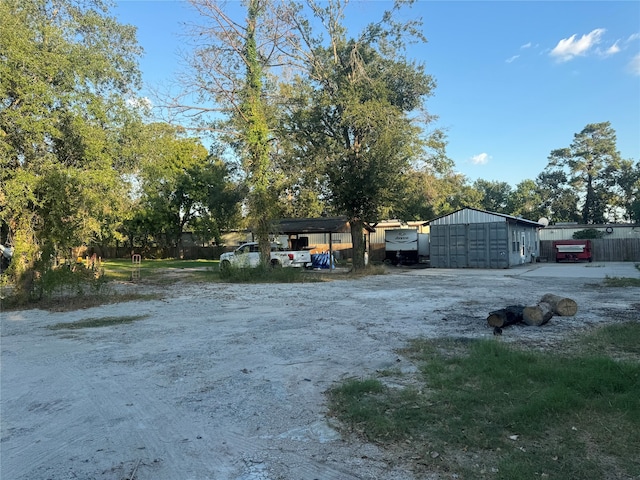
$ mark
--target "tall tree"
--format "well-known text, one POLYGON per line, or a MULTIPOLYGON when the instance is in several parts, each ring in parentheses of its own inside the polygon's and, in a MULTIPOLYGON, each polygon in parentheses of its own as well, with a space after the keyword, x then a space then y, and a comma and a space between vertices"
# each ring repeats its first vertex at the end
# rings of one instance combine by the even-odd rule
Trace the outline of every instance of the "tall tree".
POLYGON ((621 167, 621 158, 616 146, 616 134, 609 122, 603 122, 588 125, 580 132, 574 135, 574 139, 569 147, 553 150, 550 155, 547 170, 551 172, 560 170, 567 174, 567 182, 580 196, 580 205, 581 219, 584 224, 603 223, 605 219, 608 206, 613 198, 611 188, 616 182, 611 175, 621 167))
POLYGON ((364 246, 362 233, 365 222, 377 220, 384 209, 392 205, 397 198, 402 177, 414 161, 421 158, 425 142, 419 122, 428 123, 429 116, 410 116, 421 111, 425 98, 432 94, 436 82, 424 71, 424 66, 409 60, 402 53, 408 38, 423 40, 417 20, 401 24, 393 21, 402 2, 394 3, 393 10, 386 12, 379 23, 368 25, 357 38, 349 38, 343 25, 346 2, 332 0, 321 5, 312 1, 307 2, 316 20, 324 25, 328 38, 327 44, 314 35, 310 21, 289 20, 298 27, 301 54, 300 59, 306 71, 306 78, 300 78, 302 96, 293 104, 300 108, 289 119, 290 132, 301 146, 302 154, 323 165, 330 204, 336 212, 347 216, 351 225, 354 270, 364 267, 364 246), (311 83, 311 91, 306 87, 309 78, 311 83))
POLYGON ((134 97, 139 80, 137 58, 141 51, 135 40, 135 28, 119 24, 109 13, 107 4, 100 0, 1 0, 0 5, 0 80, 0 151, 3 194, 0 198, 0 219, 8 226, 16 252, 11 267, 18 278, 32 269, 39 257, 45 265, 49 257, 59 252, 66 254, 69 247, 90 242, 106 231, 105 224, 116 219, 114 210, 126 196, 126 184, 122 175, 128 172, 130 166, 122 160, 127 130, 135 129, 139 122, 138 116, 126 102, 134 97))
POLYGON ((517 184, 508 199, 506 211, 510 215, 522 217, 526 219, 537 221, 548 213, 541 208, 542 200, 541 195, 538 187, 533 180, 527 179, 517 184))
POLYGON ((634 202, 640 201, 640 161, 636 162, 635 168, 632 160, 629 159, 625 160, 621 160, 617 166, 611 165, 607 167, 607 171, 605 175, 608 179, 609 201, 607 207, 607 218, 612 221, 625 221, 640 220, 640 217, 634 213, 634 202))
POLYGON ((485 210, 498 213, 509 213, 508 210, 509 199, 512 193, 512 188, 507 182, 490 181, 479 179, 474 182, 473 187, 482 194, 481 207, 485 210))
POLYGON ((240 161, 248 191, 248 216, 259 242, 263 261, 268 260, 270 251, 269 234, 275 216, 278 194, 275 175, 271 164, 274 151, 274 122, 271 86, 267 80, 270 70, 282 64, 282 49, 286 28, 278 11, 280 4, 269 0, 247 0, 239 4, 218 2, 214 0, 190 0, 190 4, 197 10, 203 20, 201 24, 193 25, 188 33, 194 51, 187 60, 190 68, 180 79, 183 89, 183 95, 168 102, 171 111, 177 115, 184 114, 196 120, 194 127, 213 134, 222 142, 227 142, 233 149, 232 155, 240 161), (197 102, 192 102, 192 96, 198 98, 197 102))
POLYGON ((545 169, 545 171, 541 172, 536 179, 537 191, 540 196, 540 207, 544 216, 551 222, 578 222, 580 219, 580 214, 577 207, 579 199, 578 195, 574 189, 570 187, 567 180, 567 176, 563 170, 551 170, 545 169))
POLYGON ((149 239, 164 247, 181 247, 182 235, 186 226, 195 227, 209 241, 212 237, 220 241, 220 229, 228 227, 239 211, 242 189, 230 180, 231 172, 228 165, 220 160, 216 154, 207 152, 199 139, 185 137, 182 129, 177 129, 167 124, 155 123, 146 126, 139 145, 140 167, 137 177, 138 189, 137 206, 132 215, 124 224, 123 231, 128 238, 130 246, 144 246, 149 239))

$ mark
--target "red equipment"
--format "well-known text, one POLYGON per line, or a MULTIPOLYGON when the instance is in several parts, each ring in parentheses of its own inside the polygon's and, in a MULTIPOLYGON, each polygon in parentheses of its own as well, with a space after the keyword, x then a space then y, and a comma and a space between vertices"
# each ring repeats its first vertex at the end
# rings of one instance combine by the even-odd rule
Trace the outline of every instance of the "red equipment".
POLYGON ((571 261, 576 262, 584 260, 591 262, 592 260, 591 244, 590 240, 559 240, 553 242, 553 247, 556 252, 556 262, 565 261, 571 261))

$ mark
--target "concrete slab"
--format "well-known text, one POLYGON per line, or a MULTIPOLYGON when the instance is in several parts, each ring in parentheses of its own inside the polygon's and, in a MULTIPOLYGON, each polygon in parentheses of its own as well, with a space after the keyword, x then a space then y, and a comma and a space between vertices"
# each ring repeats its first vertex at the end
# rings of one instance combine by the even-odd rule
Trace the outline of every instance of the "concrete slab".
MULTIPOLYGON (((562 263, 536 264, 531 266, 534 268, 527 268, 518 275, 529 277, 553 277, 576 278, 598 278, 600 279, 608 277, 613 278, 640 278, 640 272, 634 262, 601 262, 581 263, 562 263)), ((513 269, 513 272, 520 272, 521 266, 513 269)))
POLYGON ((543 263, 527 264, 507 269, 444 269, 434 268, 408 269, 391 267, 394 273, 404 273, 412 275, 473 276, 506 277, 535 277, 570 278, 603 279, 607 277, 628 278, 640 278, 640 271, 636 266, 640 263, 630 262, 586 262, 584 263, 543 263))

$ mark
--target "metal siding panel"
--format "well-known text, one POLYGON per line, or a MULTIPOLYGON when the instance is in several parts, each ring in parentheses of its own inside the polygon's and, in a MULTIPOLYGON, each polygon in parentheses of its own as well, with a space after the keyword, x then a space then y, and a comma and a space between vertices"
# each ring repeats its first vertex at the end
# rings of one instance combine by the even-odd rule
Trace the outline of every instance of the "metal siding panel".
POLYGON ((490 223, 497 222, 505 222, 505 218, 500 216, 485 212, 478 211, 470 209, 463 209, 430 222, 431 225, 441 225, 464 224, 490 223))
POLYGON ((490 257, 489 264, 489 268, 509 268, 509 244, 508 227, 507 222, 491 224, 490 233, 489 232, 490 244, 489 253, 490 257))
POLYGON ((487 268, 486 262, 488 259, 488 224, 471 224, 469 227, 469 257, 468 266, 472 268, 487 268))
POLYGON ((508 268, 508 261, 507 248, 508 244, 507 235, 507 224, 504 222, 499 223, 493 222, 481 224, 473 224, 469 225, 469 259, 468 266, 472 268, 508 268))
POLYGON ((467 225, 449 225, 449 250, 450 264, 451 268, 464 268, 468 266, 468 246, 467 225))
POLYGON ((447 240, 448 236, 448 227, 445 225, 440 225, 431 227, 431 251, 430 262, 432 267, 437 268, 449 268, 448 255, 447 256, 448 248, 448 244, 447 240))

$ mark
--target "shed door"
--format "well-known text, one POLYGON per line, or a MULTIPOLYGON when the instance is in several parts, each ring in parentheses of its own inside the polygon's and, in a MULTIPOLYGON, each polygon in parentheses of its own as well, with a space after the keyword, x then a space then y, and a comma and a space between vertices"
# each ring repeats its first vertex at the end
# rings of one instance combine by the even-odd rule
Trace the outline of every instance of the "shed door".
POLYGON ((468 225, 449 225, 449 258, 450 268, 464 268, 468 266, 467 230, 468 225))
POLYGON ((500 222, 498 223, 491 223, 469 224, 469 267, 474 268, 509 268, 507 223, 500 222))

